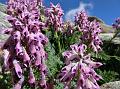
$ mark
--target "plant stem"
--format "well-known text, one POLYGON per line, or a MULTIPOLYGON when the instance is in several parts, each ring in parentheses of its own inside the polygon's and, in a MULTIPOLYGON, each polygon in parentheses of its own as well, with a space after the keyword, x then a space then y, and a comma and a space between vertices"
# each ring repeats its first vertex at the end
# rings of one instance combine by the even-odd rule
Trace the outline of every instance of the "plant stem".
MULTIPOLYGON (((57 43, 58 51, 60 54, 61 52, 61 48, 60 41, 60 37, 59 37, 57 32, 55 32, 55 39, 57 43)), ((56 49, 57 49, 57 48, 56 47, 56 49)))
POLYGON ((110 39, 110 43, 120 32, 120 29, 117 29, 117 31, 113 37, 113 38, 110 39))

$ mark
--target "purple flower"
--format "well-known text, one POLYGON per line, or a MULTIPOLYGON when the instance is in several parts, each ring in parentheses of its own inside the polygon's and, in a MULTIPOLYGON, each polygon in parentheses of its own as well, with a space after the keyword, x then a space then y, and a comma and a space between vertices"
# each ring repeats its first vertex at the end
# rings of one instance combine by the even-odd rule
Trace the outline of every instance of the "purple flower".
POLYGON ((29 35, 30 33, 28 29, 28 27, 26 27, 22 30, 21 35, 22 33, 22 39, 24 39, 28 40, 29 35))
POLYGON ((78 64, 79 63, 70 63, 70 64, 62 68, 61 72, 59 76, 61 82, 66 82, 71 81, 74 76, 75 76, 77 70, 78 64))
POLYGON ((40 88, 47 89, 46 81, 44 72, 42 72, 41 77, 40 85, 42 87, 40 88))
POLYGON ((120 29, 120 17, 118 17, 113 25, 113 29, 114 28, 118 30, 120 29))
POLYGON ((30 57, 26 51, 25 49, 23 52, 23 53, 22 57, 24 62, 26 63, 27 61, 29 64, 30 60, 30 57))
MULTIPOLYGON (((8 53, 7 55, 7 52, 4 56, 4 66, 7 70, 14 69, 12 68, 16 69, 11 72, 13 73, 14 71, 19 79, 17 83, 15 84, 14 89, 21 89, 22 84, 24 80, 24 78, 23 71, 30 70, 29 73, 29 78, 28 82, 31 84, 34 84, 35 82, 35 77, 33 73, 33 69, 31 68, 35 67, 38 68, 39 72, 40 73, 42 78, 40 79, 41 83, 41 86, 43 83, 46 87, 42 88, 45 89, 47 89, 46 80, 47 67, 45 63, 45 59, 47 59, 46 53, 44 49, 44 46, 48 43, 48 39, 42 32, 43 29, 45 24, 40 20, 40 16, 41 14, 39 10, 39 4, 42 8, 42 0, 9 0, 7 10, 8 15, 10 15, 7 18, 9 22, 10 22, 12 26, 10 27, 13 28, 9 31, 8 29, 5 33, 10 34, 10 36, 3 46, 3 49, 7 49, 8 53)), ((14 81, 15 77, 17 76, 14 76, 13 79, 14 81)))
POLYGON ((85 80, 83 75, 82 73, 79 77, 78 82, 77 80, 77 85, 76 89, 83 89, 83 86, 85 86, 85 80))
POLYGON ((3 50, 4 55, 3 53, 4 61, 4 66, 3 64, 4 68, 8 69, 9 65, 8 67, 8 62, 10 54, 9 51, 5 50, 3 50))
POLYGON ((21 89, 22 85, 24 81, 24 76, 22 76, 22 77, 13 87, 13 89, 21 89))
POLYGON ((7 16, 7 20, 13 25, 15 25, 15 22, 18 20, 16 18, 11 16, 7 16))
POLYGON ((15 41, 16 42, 20 42, 21 38, 21 33, 18 31, 17 31, 13 33, 13 38, 15 41))
POLYGON ((62 53, 63 57, 66 59, 65 62, 67 64, 68 64, 74 59, 75 59, 79 60, 79 56, 76 54, 75 54, 71 51, 66 51, 62 53))
POLYGON ((22 75, 22 70, 20 66, 20 65, 17 60, 14 60, 13 63, 16 73, 19 79, 20 78, 24 75, 22 75))
POLYGON ((29 78, 29 82, 30 84, 34 84, 35 83, 35 79, 32 68, 30 68, 29 78))
POLYGON ((8 29, 4 29, 6 30, 2 33, 10 35, 11 34, 13 29, 11 28, 6 28, 8 29))
POLYGON ((36 58, 35 63, 36 66, 38 66, 42 64, 41 62, 42 60, 41 61, 42 58, 40 54, 39 55, 39 51, 38 50, 35 54, 36 58))
POLYGON ((99 23, 95 21, 90 22, 89 20, 88 22, 88 17, 86 13, 83 11, 79 13, 78 13, 76 17, 75 18, 75 24, 78 28, 79 30, 82 34, 81 39, 81 43, 72 45, 70 45, 71 50, 63 52, 63 56, 66 60, 65 62, 66 66, 62 68, 62 69, 59 76, 60 81, 64 83, 64 89, 70 89, 70 84, 71 80, 77 76, 78 77, 77 82, 77 84, 76 89, 100 89, 99 85, 97 83, 98 79, 99 80, 103 78, 97 74, 94 70, 94 69, 99 67, 103 64, 99 62, 94 62, 92 58, 91 59, 90 50, 87 49, 91 49, 96 53, 101 50, 100 44, 101 46, 102 42, 98 36, 101 31, 101 29, 99 23))
POLYGON ((16 54, 19 55, 23 55, 23 50, 21 45, 19 41, 16 45, 15 50, 16 50, 16 54))
POLYGON ((38 35, 38 40, 40 40, 43 45, 46 45, 48 42, 48 38, 44 35, 41 33, 36 34, 38 35))
POLYGON ((86 44, 89 45, 90 49, 91 47, 93 51, 96 52, 101 51, 101 47, 99 46, 103 43, 102 42, 99 36, 99 35, 102 30, 99 23, 95 20, 91 22, 88 20, 88 16, 87 16, 86 12, 82 11, 76 15, 75 20, 75 24, 78 28, 79 31, 82 32, 83 36, 82 34, 81 39, 82 43, 86 43, 84 44, 88 43, 86 44))
POLYGON ((51 4, 50 8, 47 9, 46 14, 48 18, 46 23, 47 27, 48 25, 53 26, 54 30, 57 31, 61 31, 61 30, 63 23, 62 18, 63 14, 63 10, 61 8, 60 4, 57 4, 56 6, 51 3, 51 4))
POLYGON ((66 58, 66 64, 69 64, 70 62, 71 61, 75 61, 73 60, 80 61, 79 55, 80 56, 82 56, 83 58, 84 54, 84 53, 86 49, 86 45, 82 44, 73 44, 75 45, 71 45, 70 48, 73 50, 63 52, 63 57, 66 58))
POLYGON ((102 66, 102 63, 98 62, 94 62, 90 59, 85 59, 84 62, 94 68, 98 68, 98 67, 102 66))

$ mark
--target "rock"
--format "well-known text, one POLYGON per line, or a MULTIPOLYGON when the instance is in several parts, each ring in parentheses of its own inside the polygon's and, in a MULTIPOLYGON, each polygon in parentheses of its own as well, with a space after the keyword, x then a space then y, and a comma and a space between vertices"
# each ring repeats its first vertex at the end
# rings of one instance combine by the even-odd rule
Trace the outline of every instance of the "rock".
POLYGON ((111 26, 104 23, 100 23, 102 29, 102 33, 114 33, 115 31, 115 29, 111 26))
POLYGON ((110 82, 102 85, 101 88, 102 89, 120 89, 120 81, 116 81, 114 82, 110 82))
POLYGON ((102 33, 99 35, 102 40, 105 41, 109 41, 111 38, 112 40, 112 38, 114 35, 114 33, 102 33))
POLYGON ((7 6, 4 4, 0 3, 0 11, 4 13, 6 13, 7 6))
MULTIPOLYGON (((113 37, 115 33, 102 33, 99 35, 103 42, 104 41, 109 42, 113 37)), ((116 44, 120 44, 120 37, 118 36, 114 38, 111 42, 111 43, 116 44)))
POLYGON ((1 47, 5 41, 8 37, 7 35, 3 34, 3 30, 10 27, 11 25, 10 24, 6 19, 7 14, 4 13, 0 11, 0 49, 1 47))
POLYGON ((112 26, 105 24, 105 22, 99 18, 95 16, 91 16, 87 19, 90 21, 97 20, 95 21, 99 22, 102 29, 102 33, 111 33, 115 32, 115 30, 112 26))
POLYGON ((89 16, 88 19, 89 21, 93 21, 96 20, 98 22, 103 23, 105 22, 101 19, 95 16, 89 16))
POLYGON ((10 27, 10 23, 6 20, 7 14, 4 13, 0 11, 0 29, 2 29, 10 27))

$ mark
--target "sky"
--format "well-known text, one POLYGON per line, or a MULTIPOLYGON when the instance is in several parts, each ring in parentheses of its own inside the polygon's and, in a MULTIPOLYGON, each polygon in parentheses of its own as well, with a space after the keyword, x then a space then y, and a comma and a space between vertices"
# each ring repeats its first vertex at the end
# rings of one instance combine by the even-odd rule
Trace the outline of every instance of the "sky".
MULTIPOLYGON (((47 7, 51 6, 50 5, 50 2, 54 3, 56 6, 57 2, 58 4, 59 2, 64 12, 64 16, 63 19, 65 20, 69 20, 73 21, 74 19, 75 14, 80 11, 84 9, 87 11, 88 15, 93 16, 95 16, 101 19, 107 24, 111 25, 113 22, 114 24, 114 22, 117 17, 120 17, 120 0, 42 0, 44 1, 44 5, 47 7)), ((0 0, 0 2, 4 3, 8 0, 0 0)))

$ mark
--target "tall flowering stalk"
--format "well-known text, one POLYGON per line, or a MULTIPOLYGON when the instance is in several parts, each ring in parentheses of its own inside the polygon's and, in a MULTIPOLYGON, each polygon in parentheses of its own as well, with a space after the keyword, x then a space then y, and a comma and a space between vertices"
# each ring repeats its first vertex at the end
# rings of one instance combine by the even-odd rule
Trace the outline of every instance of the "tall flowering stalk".
POLYGON ((77 15, 75 21, 76 26, 78 26, 79 31, 82 32, 81 42, 79 44, 75 44, 70 46, 71 50, 70 50, 63 52, 63 56, 66 60, 65 59, 65 64, 66 66, 62 68, 61 73, 60 71, 59 77, 60 81, 64 83, 64 89, 70 89, 70 85, 71 81, 75 78, 77 78, 77 82, 76 87, 75 89, 100 89, 99 85, 97 83, 98 80, 102 79, 101 76, 96 73, 94 69, 97 68, 103 64, 99 62, 94 62, 92 57, 91 56, 89 49, 93 49, 93 51, 98 52, 100 47, 101 42, 102 43, 98 36, 99 32, 100 34, 100 27, 96 21, 90 22, 88 21, 88 17, 84 11, 83 13, 83 11, 78 14, 77 15))
POLYGON ((117 30, 120 29, 120 17, 118 17, 115 21, 114 25, 113 23, 113 28, 116 28, 117 30))
POLYGON ((111 26, 114 26, 112 27, 116 29, 115 34, 111 40, 110 39, 110 43, 120 32, 120 17, 118 17, 115 21, 115 23, 111 26))
POLYGON ((100 40, 99 35, 102 30, 100 26, 99 22, 98 22, 95 20, 91 22, 88 20, 88 17, 85 11, 83 11, 79 13, 75 16, 75 24, 80 32, 82 32, 82 35, 80 39, 81 39, 81 42, 87 45, 89 45, 89 49, 90 48, 95 52, 97 52, 101 50, 100 44, 101 46, 102 43, 101 38, 100 40))
POLYGON ((59 3, 58 5, 57 3, 56 7, 52 2, 50 5, 50 8, 47 8, 46 12, 47 18, 48 16, 47 23, 45 24, 52 26, 54 31, 61 31, 62 25, 63 25, 63 21, 62 17, 63 15, 63 11, 59 3))
POLYGON ((13 89, 21 89, 24 81, 24 75, 28 70, 28 80, 29 84, 33 87, 37 86, 36 80, 34 75, 33 71, 36 67, 38 69, 41 76, 40 75, 40 80, 38 84, 43 89, 47 89, 46 81, 47 67, 45 64, 45 59, 47 58, 47 54, 44 49, 44 47, 47 43, 48 42, 48 38, 43 34, 42 34, 41 30, 43 30, 44 24, 44 23, 40 21, 40 14, 38 6, 43 4, 42 3, 41 0, 9 0, 7 10, 7 12, 9 15, 7 19, 11 23, 12 27, 9 29, 5 31, 5 33, 10 35, 10 36, 5 43, 3 47, 4 51, 4 62, 3 69, 8 70, 10 70, 13 76, 13 89))
POLYGON ((61 51, 60 38, 59 34, 57 33, 62 32, 63 25, 63 21, 62 17, 64 13, 63 12, 62 8, 61 8, 60 4, 54 5, 52 2, 50 5, 50 8, 47 8, 46 13, 47 18, 46 25, 47 26, 51 28, 52 36, 53 36, 53 40, 57 43, 56 48, 57 49, 58 49, 59 54, 61 51))

